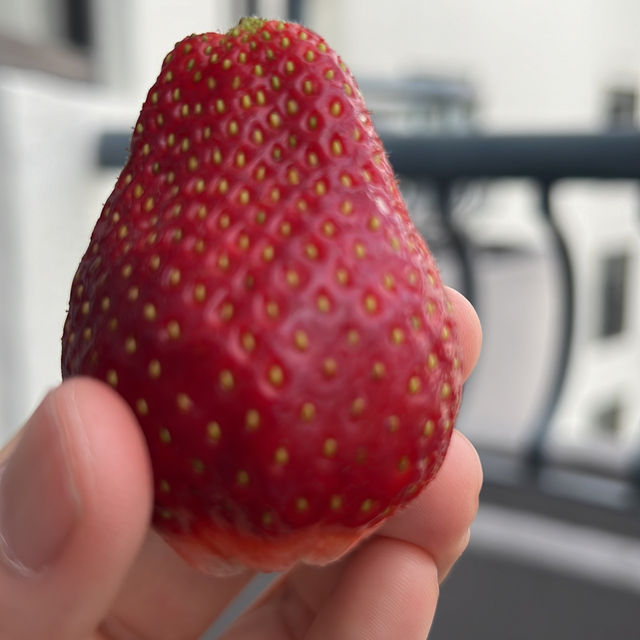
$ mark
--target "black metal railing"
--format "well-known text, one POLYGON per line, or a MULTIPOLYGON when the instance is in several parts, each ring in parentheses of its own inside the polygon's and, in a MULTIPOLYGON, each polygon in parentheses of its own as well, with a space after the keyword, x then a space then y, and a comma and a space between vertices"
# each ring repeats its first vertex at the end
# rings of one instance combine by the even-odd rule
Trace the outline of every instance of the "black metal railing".
POLYGON ((527 455, 533 465, 541 464, 545 437, 562 392, 571 355, 575 317, 575 280, 567 243, 554 215, 550 196, 553 186, 560 181, 569 179, 602 180, 640 180, 640 133, 608 133, 603 134, 541 135, 471 135, 438 137, 430 136, 416 137, 384 136, 384 142, 396 172, 404 177, 431 182, 435 187, 444 224, 451 230, 454 248, 462 265, 463 290, 472 301, 477 301, 470 247, 464 235, 451 221, 451 195, 453 186, 462 180, 480 180, 522 178, 534 181, 539 185, 540 207, 553 239, 563 306, 563 325, 561 329, 556 370, 550 381, 548 399, 543 405, 527 455))
POLYGON ((598 524, 640 536, 640 472, 632 470, 621 479, 545 464, 545 444, 554 414, 564 391, 569 365, 573 355, 576 301, 576 278, 567 242, 552 206, 551 194, 555 185, 564 180, 631 180, 640 182, 640 133, 628 132, 578 135, 484 135, 404 138, 397 136, 384 136, 384 142, 395 170, 401 176, 431 184, 438 196, 440 213, 444 224, 451 232, 452 246, 462 266, 462 289, 481 308, 474 279, 473 249, 463 229, 458 228, 453 220, 452 193, 456 185, 470 181, 487 181, 515 178, 526 179, 538 185, 540 197, 539 208, 550 233, 560 294, 562 324, 554 373, 550 378, 546 397, 532 426, 530 442, 522 458, 481 450, 485 472, 484 498, 589 524, 598 524))
POLYGON ((418 178, 427 176, 440 183, 450 183, 462 178, 531 178, 543 183, 552 183, 562 179, 640 179, 640 133, 608 133, 604 134, 535 135, 474 135, 406 137, 384 135, 384 143, 397 173, 418 178))
MULTIPOLYGON (((552 206, 551 191, 559 181, 570 179, 599 180, 640 180, 640 133, 616 133, 556 135, 487 135, 415 136, 381 135, 395 171, 400 176, 425 185, 435 194, 440 217, 461 270, 461 288, 470 300, 481 307, 474 275, 474 248, 465 231, 455 220, 453 193, 461 183, 519 178, 538 184, 542 217, 550 232, 557 269, 562 309, 559 348, 554 371, 549 381, 547 394, 531 429, 531 440, 521 460, 493 458, 489 451, 483 458, 485 469, 485 486, 499 495, 509 485, 518 489, 518 499, 527 494, 533 507, 539 499, 540 476, 545 472, 544 444, 563 389, 572 355, 575 321, 575 274, 567 243, 552 206)), ((634 484, 631 473, 624 481, 625 485, 612 487, 608 478, 597 486, 598 478, 588 477, 588 483, 561 475, 572 470, 554 469, 552 481, 545 480, 545 487, 561 499, 556 508, 567 512, 567 497, 572 504, 598 504, 609 511, 625 514, 624 528, 630 519, 636 523, 635 529, 640 532, 640 483, 634 484)), ((104 167, 121 167, 125 161, 129 136, 123 132, 103 135, 99 147, 99 164, 104 167)))

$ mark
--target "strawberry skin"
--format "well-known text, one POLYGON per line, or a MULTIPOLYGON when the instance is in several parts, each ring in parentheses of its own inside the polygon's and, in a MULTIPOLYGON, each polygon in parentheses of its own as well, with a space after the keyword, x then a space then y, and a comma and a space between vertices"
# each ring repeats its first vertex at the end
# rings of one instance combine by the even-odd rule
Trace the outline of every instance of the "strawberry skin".
POLYGON ((165 58, 160 75, 149 92, 132 135, 130 157, 102 211, 73 282, 62 348, 62 376, 87 375, 102 379, 117 389, 136 413, 149 445, 155 484, 154 526, 193 565, 212 574, 247 566, 268 571, 286 568, 299 561, 326 563, 341 555, 416 495, 432 479, 444 457, 459 404, 462 384, 456 329, 436 265, 406 212, 391 168, 352 75, 320 36, 296 24, 249 18, 226 34, 208 33, 187 37, 165 58))

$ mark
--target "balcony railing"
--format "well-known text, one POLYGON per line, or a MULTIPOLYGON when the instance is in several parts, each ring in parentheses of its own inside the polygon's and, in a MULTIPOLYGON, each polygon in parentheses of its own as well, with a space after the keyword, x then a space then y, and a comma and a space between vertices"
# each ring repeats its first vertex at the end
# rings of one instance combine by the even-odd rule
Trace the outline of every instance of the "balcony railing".
MULTIPOLYGON (((475 277, 473 244, 468 233, 457 222, 453 214, 454 190, 459 184, 477 181, 483 182, 515 178, 527 180, 537 184, 542 222, 548 229, 560 288, 561 322, 558 352, 545 400, 541 404, 527 445, 520 456, 504 455, 494 451, 481 451, 485 472, 485 498, 499 502, 517 502, 522 508, 539 509, 572 519, 593 522, 594 518, 610 528, 640 534, 640 466, 615 477, 585 472, 583 469, 550 465, 545 456, 545 444, 554 415, 564 392, 567 374, 573 354, 576 319, 576 275, 566 237, 553 208, 552 190, 562 180, 614 181, 640 181, 640 133, 622 133, 573 135, 486 135, 414 136, 382 135, 396 174, 423 185, 436 195, 439 216, 449 238, 460 269, 462 291, 482 309, 482 301, 475 277)), ((103 135, 99 147, 99 164, 104 167, 121 167, 125 160, 129 136, 120 132, 103 135)), ((640 324, 634 329, 640 332, 640 324)))

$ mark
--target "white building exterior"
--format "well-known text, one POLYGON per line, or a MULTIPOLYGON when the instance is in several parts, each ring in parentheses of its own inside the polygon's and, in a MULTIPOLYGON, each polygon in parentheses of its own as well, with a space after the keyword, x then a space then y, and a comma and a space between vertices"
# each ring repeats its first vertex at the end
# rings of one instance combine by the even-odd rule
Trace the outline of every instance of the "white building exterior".
POLYGON ((588 130, 601 126, 607 95, 610 89, 621 86, 637 90, 640 71, 640 42, 637 37, 637 26, 640 22, 640 4, 634 0, 485 0, 478 2, 463 0, 396 0, 392 3, 366 0, 322 0, 308 3, 310 23, 327 37, 356 73, 396 75, 433 73, 464 77, 477 88, 481 103, 480 119, 485 131, 588 130))
MULTIPOLYGON (((59 343, 71 278, 102 204, 111 189, 116 173, 97 168, 96 151, 99 134, 108 129, 129 130, 164 55, 176 41, 191 32, 229 29, 241 14, 245 3, 228 0, 92 0, 94 44, 86 59, 96 81, 85 84, 38 71, 5 66, 0 62, 0 274, 0 441, 18 427, 47 389, 59 381, 59 343)), ((484 132, 601 131, 615 91, 633 99, 640 89, 640 3, 635 0, 425 0, 306 0, 304 22, 324 35, 358 77, 446 76, 469 82, 478 96, 477 126, 484 132)), ((577 273, 577 316, 570 376, 549 437, 549 451, 558 459, 576 456, 598 464, 628 464, 640 451, 640 253, 638 189, 634 184, 561 184, 552 200, 568 237, 577 273), (601 298, 598 286, 603 258, 615 252, 628 256, 625 332, 603 339, 594 328, 601 298), (610 433, 598 426, 607 411, 616 418, 610 433)), ((557 338, 558 308, 553 268, 548 265, 548 242, 540 222, 537 194, 528 183, 508 181, 490 186, 472 220, 474 237, 483 243, 503 242, 528 248, 534 260, 505 270, 491 264, 477 275, 484 289, 485 352, 469 390, 460 425, 479 443, 518 450, 528 441, 536 404, 544 396, 557 338), (505 345, 507 335, 520 342, 517 349, 505 345), (524 295, 519 275, 527 282, 524 295)), ((31 44, 62 44, 64 0, 4 0, 0 31, 31 44)), ((256 2, 263 15, 283 16, 286 3, 281 0, 256 2)))

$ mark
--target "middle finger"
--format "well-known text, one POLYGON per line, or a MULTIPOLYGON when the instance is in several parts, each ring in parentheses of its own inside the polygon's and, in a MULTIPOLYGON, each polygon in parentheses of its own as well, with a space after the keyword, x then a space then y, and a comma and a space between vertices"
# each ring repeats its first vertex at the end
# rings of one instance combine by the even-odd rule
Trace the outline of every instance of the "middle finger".
POLYGON ((168 546, 156 532, 151 531, 115 602, 111 612, 101 629, 106 636, 112 638, 152 638, 156 640, 174 640, 200 637, 213 621, 247 584, 255 574, 249 570, 229 577, 219 577, 206 575, 192 568, 168 546))

